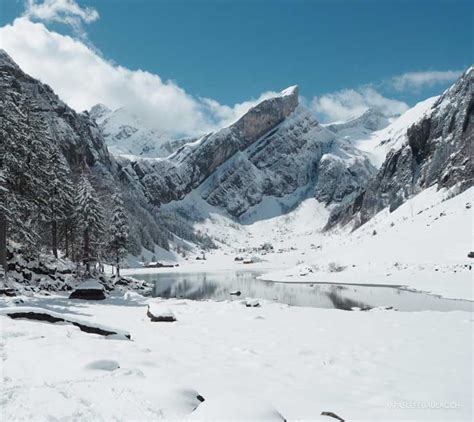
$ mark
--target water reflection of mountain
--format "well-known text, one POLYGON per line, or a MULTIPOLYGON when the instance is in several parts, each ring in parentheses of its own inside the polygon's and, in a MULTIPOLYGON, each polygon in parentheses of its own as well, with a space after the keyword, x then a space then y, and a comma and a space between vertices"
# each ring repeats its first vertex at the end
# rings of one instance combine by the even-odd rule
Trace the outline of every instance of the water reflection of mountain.
POLYGON ((434 310, 438 311, 461 310, 473 311, 473 302, 462 300, 453 300, 440 298, 432 295, 389 287, 371 286, 318 284, 265 282, 257 279, 258 273, 250 271, 228 271, 212 273, 173 273, 145 274, 133 276, 154 283, 153 296, 167 298, 183 298, 195 300, 201 300, 210 299, 219 301, 226 300, 239 300, 249 297, 281 302, 289 305, 349 310, 354 307, 365 309, 380 306, 391 307, 404 311, 434 310), (241 296, 233 296, 229 293, 235 290, 241 291, 241 296))

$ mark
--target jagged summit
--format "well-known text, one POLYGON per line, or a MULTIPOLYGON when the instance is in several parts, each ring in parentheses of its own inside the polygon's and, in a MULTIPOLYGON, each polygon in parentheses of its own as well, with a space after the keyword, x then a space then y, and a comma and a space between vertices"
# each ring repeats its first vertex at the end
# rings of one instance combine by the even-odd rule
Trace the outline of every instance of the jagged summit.
POLYGON ((285 89, 280 92, 280 96, 291 96, 295 95, 298 96, 299 94, 299 89, 298 85, 292 85, 285 89))

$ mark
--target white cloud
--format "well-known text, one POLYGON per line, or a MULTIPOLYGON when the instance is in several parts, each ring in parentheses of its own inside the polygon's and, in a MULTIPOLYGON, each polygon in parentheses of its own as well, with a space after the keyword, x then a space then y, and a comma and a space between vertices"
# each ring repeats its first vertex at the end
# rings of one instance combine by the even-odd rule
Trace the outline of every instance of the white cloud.
POLYGON ((400 91, 411 89, 420 89, 420 88, 433 86, 439 84, 452 82, 462 74, 462 71, 454 70, 449 70, 447 71, 430 71, 410 72, 394 77, 390 80, 390 84, 396 89, 400 91))
POLYGON ((231 106, 222 105, 211 99, 193 97, 172 81, 163 81, 158 75, 142 70, 131 70, 108 61, 99 55, 82 41, 49 30, 41 23, 35 23, 25 17, 18 18, 11 24, 0 28, 0 47, 6 50, 25 72, 51 86, 66 103, 78 111, 87 109, 100 102, 111 108, 127 107, 140 116, 153 127, 171 136, 194 135, 218 128, 235 121, 260 100, 269 97, 273 93, 265 93, 258 99, 231 106))
POLYGON ((71 26, 77 35, 78 35, 85 39, 86 34, 83 28, 83 24, 93 22, 99 18, 99 14, 96 9, 89 7, 82 7, 77 4, 75 0, 45 0, 41 2, 34 0, 27 0, 25 3, 25 9, 24 16, 32 20, 39 20, 47 23, 52 22, 60 22, 71 26))
POLYGON ((406 103, 398 100, 388 98, 379 93, 375 88, 368 86, 355 89, 349 89, 343 90, 313 98, 310 104, 311 109, 313 110, 321 121, 325 123, 349 119, 358 116, 368 109, 373 108, 378 110, 387 116, 397 115, 402 113, 409 108, 406 103))

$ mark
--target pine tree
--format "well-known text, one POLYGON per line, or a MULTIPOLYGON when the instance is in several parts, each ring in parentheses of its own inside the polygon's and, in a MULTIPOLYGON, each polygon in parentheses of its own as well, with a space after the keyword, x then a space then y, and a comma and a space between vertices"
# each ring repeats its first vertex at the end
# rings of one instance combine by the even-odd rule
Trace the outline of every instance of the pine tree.
MULTIPOLYGON (((48 169, 52 179, 48 185, 48 196, 47 207, 48 213, 47 221, 51 226, 51 243, 54 256, 58 258, 58 232, 60 223, 66 225, 67 221, 71 218, 74 211, 73 206, 73 188, 70 177, 70 171, 68 165, 59 150, 56 146, 52 146, 50 156, 48 160, 48 169)), ((65 236, 67 236, 67 232, 64 232, 65 236)))
POLYGON ((37 198, 45 184, 45 180, 39 180, 35 173, 38 161, 38 134, 28 126, 27 113, 22 112, 14 101, 5 101, 0 104, 0 167, 2 171, 2 207, 0 211, 0 258, 3 262, 2 266, 6 265, 6 253, 7 237, 18 241, 31 248, 39 239, 35 225, 39 219, 38 204, 41 199, 37 198))
POLYGON ((113 206, 111 223, 109 229, 109 252, 113 262, 117 270, 117 277, 120 277, 120 266, 122 259, 127 255, 127 244, 129 232, 128 218, 124 206, 122 198, 117 193, 113 197, 113 206))
POLYGON ((98 258, 104 234, 104 212, 96 193, 91 183, 87 174, 83 172, 80 177, 76 197, 76 209, 79 228, 82 232, 83 240, 83 253, 82 260, 86 267, 86 274, 91 274, 91 261, 98 258))

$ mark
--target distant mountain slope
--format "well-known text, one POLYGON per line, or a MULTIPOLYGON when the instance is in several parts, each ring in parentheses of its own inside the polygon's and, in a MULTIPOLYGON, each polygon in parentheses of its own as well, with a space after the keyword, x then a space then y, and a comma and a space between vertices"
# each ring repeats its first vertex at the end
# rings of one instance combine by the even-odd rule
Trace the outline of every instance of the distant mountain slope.
POLYGON ((327 128, 342 137, 346 137, 353 141, 368 137, 374 132, 382 129, 388 126, 393 119, 386 116, 381 112, 375 109, 370 108, 359 116, 344 122, 339 122, 326 125, 327 128))
POLYGON ((473 185, 474 173, 473 158, 474 93, 473 88, 474 70, 472 66, 447 90, 438 99, 430 99, 408 111, 402 117, 386 134, 385 144, 394 147, 388 153, 376 176, 369 182, 363 192, 349 205, 339 207, 332 212, 327 227, 352 222, 356 227, 366 222, 379 211, 387 207, 395 209, 411 196, 431 186, 445 187, 450 188, 454 186, 461 192, 473 185), (407 123, 413 120, 417 122, 411 125, 407 123))
POLYGON ((91 118, 95 121, 102 131, 104 137, 109 150, 114 155, 153 157, 165 157, 170 155, 183 145, 197 139, 178 139, 174 140, 170 139, 155 129, 150 128, 141 118, 125 107, 120 108, 116 110, 111 110, 103 104, 96 104, 89 112, 91 118))

